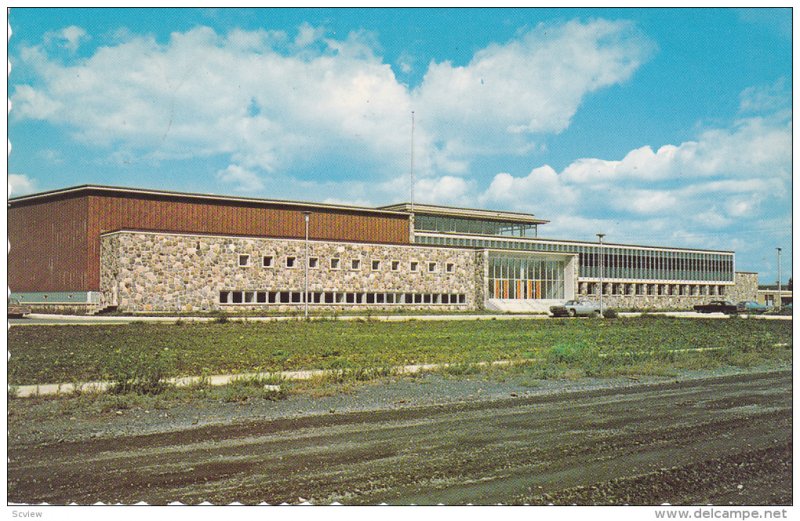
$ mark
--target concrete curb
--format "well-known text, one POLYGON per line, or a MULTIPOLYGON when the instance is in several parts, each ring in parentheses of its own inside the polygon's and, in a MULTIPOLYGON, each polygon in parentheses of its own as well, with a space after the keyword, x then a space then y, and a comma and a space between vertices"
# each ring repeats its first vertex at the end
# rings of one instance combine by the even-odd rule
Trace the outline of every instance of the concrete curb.
MULTIPOLYGON (((188 376, 168 378, 166 382, 177 387, 186 387, 199 384, 205 381, 209 386, 223 386, 239 380, 264 379, 277 377, 284 380, 307 380, 328 375, 335 375, 343 370, 304 370, 273 372, 263 372, 209 375, 205 377, 199 376, 188 376)), ((110 389, 114 383, 105 381, 93 381, 73 384, 67 383, 9 386, 9 394, 12 387, 15 391, 15 397, 24 398, 44 396, 55 396, 75 393, 76 391, 85 392, 104 392, 110 389)), ((453 364, 418 364, 401 366, 393 368, 394 373, 399 375, 416 373, 441 369, 448 367, 453 364)), ((516 363, 509 360, 482 362, 471 364, 479 367, 488 366, 506 366, 516 363)))
MULTIPOLYGON (((350 321, 412 321, 416 320, 431 321, 474 320, 504 320, 527 319, 545 319, 550 317, 546 314, 516 314, 508 315, 477 314, 473 315, 373 315, 309 316, 309 321, 329 321, 333 320, 350 321)), ((85 323, 90 324, 119 324, 135 322, 162 323, 173 323, 179 320, 186 323, 197 322, 201 323, 217 321, 218 317, 149 316, 89 316, 45 314, 32 313, 27 316, 32 319, 57 320, 63 320, 75 324, 85 323)), ((268 322, 291 321, 304 321, 304 317, 292 316, 225 316, 226 320, 232 322, 268 322)), ((32 323, 31 325, 45 325, 32 323)))

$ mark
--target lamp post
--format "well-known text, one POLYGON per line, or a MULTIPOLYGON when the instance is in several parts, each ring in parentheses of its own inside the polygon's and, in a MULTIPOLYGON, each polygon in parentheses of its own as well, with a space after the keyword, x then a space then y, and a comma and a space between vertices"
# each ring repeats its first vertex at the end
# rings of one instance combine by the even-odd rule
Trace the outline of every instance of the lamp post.
POLYGON ((308 280, 309 258, 309 225, 310 211, 304 211, 305 229, 305 246, 304 289, 304 318, 308 320, 308 280))
POLYGON ((603 308, 603 290, 604 260, 603 239, 606 234, 600 233, 596 233, 599 240, 600 250, 600 274, 599 278, 600 282, 599 284, 600 306, 600 311, 602 316, 603 308))
POLYGON ((777 298, 777 307, 780 311, 782 305, 781 288, 781 280, 782 276, 781 271, 781 253, 782 249, 779 247, 777 247, 777 258, 778 278, 778 282, 777 287, 778 291, 777 298))

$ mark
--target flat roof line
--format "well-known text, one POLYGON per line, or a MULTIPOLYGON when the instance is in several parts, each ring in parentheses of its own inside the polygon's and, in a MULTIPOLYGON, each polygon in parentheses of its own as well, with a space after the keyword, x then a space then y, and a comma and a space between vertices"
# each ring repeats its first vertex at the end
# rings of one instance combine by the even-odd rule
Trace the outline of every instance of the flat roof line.
MULTIPOLYGON (((551 221, 537 218, 532 214, 517 212, 467 208, 438 205, 413 203, 414 214, 425 214, 482 219, 498 220, 529 224, 545 224, 551 221)), ((378 207, 381 209, 411 212, 411 204, 407 202, 378 207)))
POLYGON ((376 208, 345 205, 307 202, 246 197, 224 196, 212 194, 193 193, 121 187, 88 184, 9 198, 9 204, 32 201, 69 194, 94 191, 119 194, 152 196, 176 198, 195 199, 213 201, 254 204, 293 206, 300 208, 314 208, 383 214, 387 215, 408 217, 405 212, 376 208))
MULTIPOLYGON (((599 243, 595 241, 584 241, 565 239, 560 239, 521 237, 493 235, 487 235, 416 230, 414 235, 427 236, 439 236, 472 239, 479 239, 509 241, 536 242, 541 242, 558 243, 571 245, 590 246, 599 246, 599 243)), ((603 247, 615 247, 638 248, 657 250, 670 250, 703 253, 714 253, 735 254, 736 251, 726 250, 697 249, 667 246, 658 246, 603 242, 603 247)))

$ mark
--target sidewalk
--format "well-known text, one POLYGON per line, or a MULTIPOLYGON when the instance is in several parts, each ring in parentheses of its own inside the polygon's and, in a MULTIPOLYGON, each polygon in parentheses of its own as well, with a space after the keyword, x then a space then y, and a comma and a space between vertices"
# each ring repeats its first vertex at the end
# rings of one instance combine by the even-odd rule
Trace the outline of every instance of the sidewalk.
MULTIPOLYGON (((196 376, 188 376, 168 378, 166 382, 177 387, 185 387, 198 384, 205 380, 210 386, 220 386, 229 384, 237 380, 245 380, 261 378, 273 378, 278 377, 284 380, 308 380, 328 374, 335 374, 339 370, 329 369, 327 370, 305 370, 211 375, 206 377, 196 376)), ((22 398, 71 394, 77 390, 89 392, 104 392, 113 386, 112 382, 102 381, 93 381, 74 384, 70 383, 8 386, 16 390, 16 397, 22 398)), ((413 374, 425 371, 430 371, 448 367, 451 364, 418 364, 401 366, 394 368, 397 375, 413 374)), ((515 363, 508 360, 502 360, 493 362, 480 362, 473 365, 480 366, 506 366, 515 363)), ((264 386, 273 388, 278 391, 279 386, 264 386)))

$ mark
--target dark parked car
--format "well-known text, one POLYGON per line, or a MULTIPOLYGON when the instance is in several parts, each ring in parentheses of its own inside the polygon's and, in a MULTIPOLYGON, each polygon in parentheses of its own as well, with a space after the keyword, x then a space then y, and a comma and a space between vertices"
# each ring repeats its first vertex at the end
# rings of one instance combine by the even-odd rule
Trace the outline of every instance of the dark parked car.
POLYGON ((727 314, 738 314, 737 306, 729 301, 724 301, 719 300, 715 301, 712 301, 706 304, 696 305, 694 306, 694 310, 700 313, 710 313, 719 312, 727 314))
POLYGON ((743 301, 738 303, 737 304, 737 310, 742 313, 763 313, 767 311, 767 307, 764 305, 754 301, 743 301))

